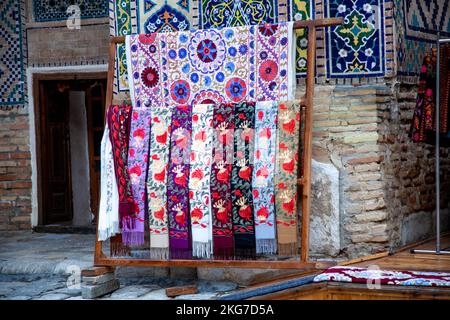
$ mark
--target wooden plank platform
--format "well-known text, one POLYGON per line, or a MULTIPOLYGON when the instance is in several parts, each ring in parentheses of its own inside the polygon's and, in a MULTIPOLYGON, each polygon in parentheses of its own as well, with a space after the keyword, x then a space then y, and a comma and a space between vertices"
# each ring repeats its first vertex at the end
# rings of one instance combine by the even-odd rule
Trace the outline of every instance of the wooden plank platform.
MULTIPOLYGON (((277 300, 281 299, 298 300, 310 299, 327 300, 357 300, 364 299, 377 300, 381 299, 392 300, 418 300, 427 299, 450 300, 450 287, 403 286, 383 285, 378 289, 369 289, 366 284, 335 282, 322 282, 320 283, 312 283, 262 295, 251 297, 250 300, 277 300)), ((363 257, 342 263, 340 265, 365 267, 372 266, 376 266, 382 270, 441 272, 450 272, 450 255, 420 254, 410 252, 412 248, 417 249, 434 250, 435 246, 435 240, 430 240, 422 243, 408 246, 400 249, 393 253, 385 252, 363 257)), ((269 286, 275 286, 286 279, 278 279, 245 289, 247 290, 269 286)), ((450 247, 450 235, 441 238, 442 249, 450 247)), ((311 271, 301 275, 312 274, 315 272, 311 271)), ((292 280, 295 276, 287 278, 292 280)))

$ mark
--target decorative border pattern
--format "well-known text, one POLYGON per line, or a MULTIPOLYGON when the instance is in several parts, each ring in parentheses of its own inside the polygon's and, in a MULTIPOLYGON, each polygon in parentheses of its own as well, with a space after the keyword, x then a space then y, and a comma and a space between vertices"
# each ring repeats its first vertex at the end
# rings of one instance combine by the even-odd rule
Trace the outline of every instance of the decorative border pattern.
POLYGON ((37 22, 42 22, 64 20, 68 18, 67 9, 73 4, 77 5, 78 4, 80 8, 80 19, 97 18, 103 18, 108 16, 108 0, 83 0, 75 2, 68 0, 57 1, 51 0, 33 0, 33 8, 34 20, 37 22))
POLYGON ((199 27, 203 29, 225 27, 232 27, 239 26, 260 24, 264 22, 270 23, 274 23, 278 22, 278 0, 203 0, 199 0, 199 27))
POLYGON ((384 17, 384 0, 325 0, 326 12, 326 17, 344 17, 344 24, 340 26, 328 28, 326 35, 327 41, 327 75, 332 78, 363 77, 383 76, 385 72, 384 17))
POLYGON ((424 56, 430 49, 435 40, 435 34, 434 30, 439 28, 444 31, 443 36, 450 36, 450 7, 449 0, 407 0, 395 0, 395 10, 394 15, 397 28, 397 35, 402 35, 397 37, 396 55, 397 63, 397 74, 399 82, 417 84, 424 56), (433 12, 433 17, 427 16, 424 12, 433 12), (447 21, 447 26, 444 25, 447 21), (415 12, 418 10, 422 12, 415 12))
POLYGON ((403 4, 403 10, 405 26, 405 34, 408 39, 426 40, 432 40, 435 38, 436 30, 442 31, 442 37, 450 37, 450 0, 402 0, 403 4))
POLYGON ((23 1, 9 0, 3 0, 7 2, 0 8, 0 18, 2 22, 2 26, 0 29, 0 37, 2 45, 0 48, 0 108, 22 107, 25 103, 24 49, 23 42, 24 28, 23 24, 24 20, 23 13, 24 5, 23 1))
MULTIPOLYGON (((315 15, 314 4, 314 0, 290 0, 288 3, 288 14, 289 12, 288 20, 293 21, 314 19, 315 15)), ((296 72, 297 76, 302 76, 306 75, 307 57, 308 34, 307 29, 300 29, 296 31, 297 40, 296 57, 296 72)))

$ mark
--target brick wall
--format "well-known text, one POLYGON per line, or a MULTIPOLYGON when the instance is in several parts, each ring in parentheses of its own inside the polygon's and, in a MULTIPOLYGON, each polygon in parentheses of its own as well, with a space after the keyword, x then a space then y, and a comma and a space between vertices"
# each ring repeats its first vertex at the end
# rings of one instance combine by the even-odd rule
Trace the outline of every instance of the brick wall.
POLYGON ((88 64, 103 64, 108 62, 109 27, 108 24, 95 24, 93 25, 82 25, 80 30, 69 30, 65 25, 60 27, 41 27, 28 29, 28 66, 56 66, 88 64))
POLYGON ((30 218, 31 210, 31 171, 29 141, 28 115, 25 109, 14 109, 9 111, 4 110, 0 111, 0 213, 0 230, 26 230, 31 228, 30 218))

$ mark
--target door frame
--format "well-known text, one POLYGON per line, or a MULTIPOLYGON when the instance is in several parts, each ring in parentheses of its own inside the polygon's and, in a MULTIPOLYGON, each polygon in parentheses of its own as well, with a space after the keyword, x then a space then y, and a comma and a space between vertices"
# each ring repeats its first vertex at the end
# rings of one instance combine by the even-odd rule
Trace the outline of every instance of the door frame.
POLYGON ((47 80, 95 80, 107 78, 107 65, 93 65, 89 66, 56 67, 40 68, 31 67, 27 69, 28 92, 29 102, 29 129, 32 172, 32 208, 31 223, 32 227, 44 224, 44 218, 42 205, 43 203, 42 199, 43 195, 42 190, 42 175, 41 142, 42 144, 41 133, 40 98, 39 82, 47 80))

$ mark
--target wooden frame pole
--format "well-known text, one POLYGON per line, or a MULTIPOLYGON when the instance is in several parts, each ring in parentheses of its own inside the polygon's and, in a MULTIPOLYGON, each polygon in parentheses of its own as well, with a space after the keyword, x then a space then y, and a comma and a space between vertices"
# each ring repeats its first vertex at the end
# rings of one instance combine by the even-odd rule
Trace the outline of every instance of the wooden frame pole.
MULTIPOLYGON (((303 177, 299 177, 298 182, 298 189, 302 196, 301 248, 300 260, 267 261, 263 260, 157 260, 118 258, 107 257, 102 250, 102 242, 98 240, 98 227, 95 247, 94 262, 95 266, 156 266, 165 267, 169 266, 192 267, 228 267, 274 269, 324 269, 334 264, 331 263, 319 262, 309 262, 309 234, 311 199, 311 172, 313 104, 315 80, 316 34, 316 29, 322 27, 328 27, 342 24, 343 18, 330 18, 323 19, 300 21, 294 22, 294 29, 308 28, 307 66, 306 89, 305 99, 301 99, 300 104, 306 107, 304 149, 302 154, 303 162, 303 177)), ((110 38, 109 51, 109 58, 105 114, 113 101, 114 71, 116 56, 116 45, 126 42, 124 36, 110 38)))

